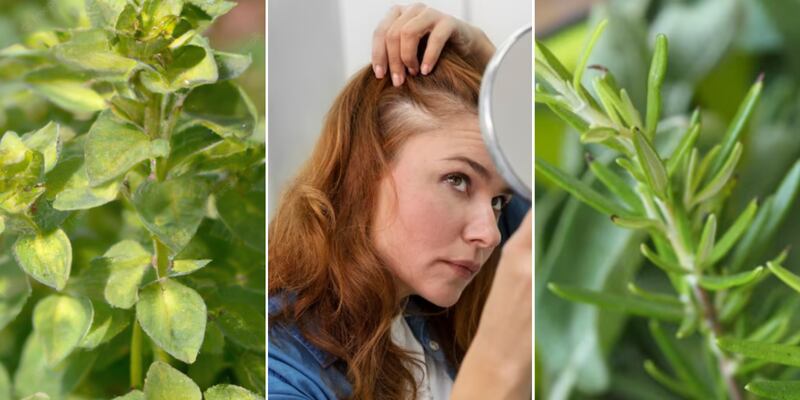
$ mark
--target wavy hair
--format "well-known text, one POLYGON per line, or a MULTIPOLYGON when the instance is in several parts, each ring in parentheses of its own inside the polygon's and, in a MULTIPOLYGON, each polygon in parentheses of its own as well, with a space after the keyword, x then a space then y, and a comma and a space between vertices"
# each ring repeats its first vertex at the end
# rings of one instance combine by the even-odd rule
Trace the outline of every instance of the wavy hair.
MULTIPOLYGON (((269 226, 269 297, 291 295, 279 313, 270 317, 270 324, 295 324, 312 344, 342 360, 339 364, 352 386, 352 399, 399 399, 416 397, 416 383, 409 367, 410 357, 391 341, 390 332, 392 320, 403 310, 393 275, 381 260, 370 238, 370 229, 376 207, 379 183, 402 145, 422 124, 467 113, 476 114, 483 64, 446 46, 434 70, 427 76, 410 76, 400 88, 392 87, 390 79, 376 80, 369 65, 356 73, 339 95, 327 115, 318 141, 311 157, 282 195, 276 213, 269 226)), ((444 310, 421 300, 449 361, 458 367, 477 329, 479 318, 493 278, 498 258, 498 247, 477 276, 466 288, 456 304, 444 310)))

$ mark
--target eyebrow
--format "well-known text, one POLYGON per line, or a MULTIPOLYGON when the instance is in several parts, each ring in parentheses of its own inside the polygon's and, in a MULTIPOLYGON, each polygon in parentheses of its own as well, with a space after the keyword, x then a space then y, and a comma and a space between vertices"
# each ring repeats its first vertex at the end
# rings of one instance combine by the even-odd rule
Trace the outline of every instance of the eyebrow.
MULTIPOLYGON (((453 161, 457 161, 465 163, 471 167, 475 172, 488 181, 491 179, 491 176, 487 168, 486 168, 481 164, 467 157, 463 156, 455 156, 453 157, 445 158, 445 160, 453 161)), ((513 194, 512 190, 507 186, 503 186, 501 192, 505 194, 513 194)))

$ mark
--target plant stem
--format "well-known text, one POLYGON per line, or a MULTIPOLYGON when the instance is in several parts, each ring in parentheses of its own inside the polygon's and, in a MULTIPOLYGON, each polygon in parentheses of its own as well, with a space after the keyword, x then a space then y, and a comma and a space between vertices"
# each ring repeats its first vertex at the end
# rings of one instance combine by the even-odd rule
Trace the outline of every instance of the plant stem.
MULTIPOLYGON (((171 132, 162 128, 163 118, 162 106, 163 96, 156 93, 151 93, 149 101, 145 109, 145 117, 144 124, 145 132, 151 140, 162 138, 168 140, 171 132)), ((167 171, 166 164, 166 159, 160 157, 151 159, 151 172, 150 179, 156 180, 160 182, 165 180, 167 171)))
POLYGON ((155 267, 157 271, 158 278, 162 279, 168 276, 170 266, 169 253, 169 249, 158 238, 154 236, 153 239, 153 244, 155 252, 154 260, 155 262, 155 267))
POLYGON ((151 341, 151 348, 153 352, 153 356, 155 360, 170 364, 170 358, 168 354, 160 347, 156 344, 151 341))
MULTIPOLYGON (((712 349, 718 361, 720 374, 726 385, 731 400, 740 400, 744 397, 733 374, 732 361, 717 347, 716 340, 723 335, 722 328, 717 317, 717 312, 710 300, 707 292, 699 284, 694 275, 688 275, 689 279, 684 279, 691 289, 694 297, 701 309, 698 315, 702 315, 708 329, 705 331, 709 345, 712 349)), ((678 258, 680 265, 685 269, 699 275, 694 257, 687 251, 684 245, 685 241, 676 225, 676 217, 673 204, 667 204, 660 208, 664 215, 666 224, 669 231, 667 236, 678 258)))
POLYGON ((141 388, 142 386, 142 329, 134 316, 132 338, 131 336, 130 371, 130 385, 132 389, 141 388))
POLYGON ((704 318, 709 329, 709 344, 717 358, 721 375, 727 387, 731 400, 741 400, 743 397, 740 389, 734 377, 732 368, 733 362, 720 350, 716 344, 716 339, 722 336, 722 330, 716 315, 716 310, 709 300, 708 293, 702 288, 698 284, 694 283, 692 287, 693 292, 699 303, 701 304, 704 318))

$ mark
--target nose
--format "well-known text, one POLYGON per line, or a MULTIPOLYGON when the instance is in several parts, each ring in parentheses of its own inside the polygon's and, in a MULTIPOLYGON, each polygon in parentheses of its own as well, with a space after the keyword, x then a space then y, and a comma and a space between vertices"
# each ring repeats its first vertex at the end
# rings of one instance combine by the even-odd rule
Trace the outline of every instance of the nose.
POLYGON ((496 214, 491 206, 491 202, 486 202, 488 205, 483 204, 474 206, 468 217, 469 218, 463 232, 464 238, 468 243, 476 245, 479 248, 494 248, 500 243, 501 235, 497 223, 496 214))

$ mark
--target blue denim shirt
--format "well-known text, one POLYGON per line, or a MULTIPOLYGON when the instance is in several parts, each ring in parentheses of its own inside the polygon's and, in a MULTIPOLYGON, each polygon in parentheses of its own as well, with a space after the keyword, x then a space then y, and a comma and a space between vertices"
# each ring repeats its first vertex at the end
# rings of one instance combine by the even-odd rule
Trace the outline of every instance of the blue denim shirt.
MULTIPOLYGON (((268 368, 268 398, 278 400, 332 400, 349 397, 351 393, 351 386, 342 370, 336 367, 337 358, 311 344, 300 332, 296 326, 277 325, 269 327, 268 368)), ((446 360, 444 353, 433 336, 425 317, 412 312, 406 314, 405 318, 415 337, 422 345, 426 353, 439 363, 446 366, 449 375, 455 380, 456 371, 446 360)), ((515 197, 505 208, 498 223, 503 242, 516 230, 525 214, 530 208, 530 203, 515 197)), ((280 311, 282 305, 279 299, 271 297, 269 301, 269 315, 273 315, 280 311)))

